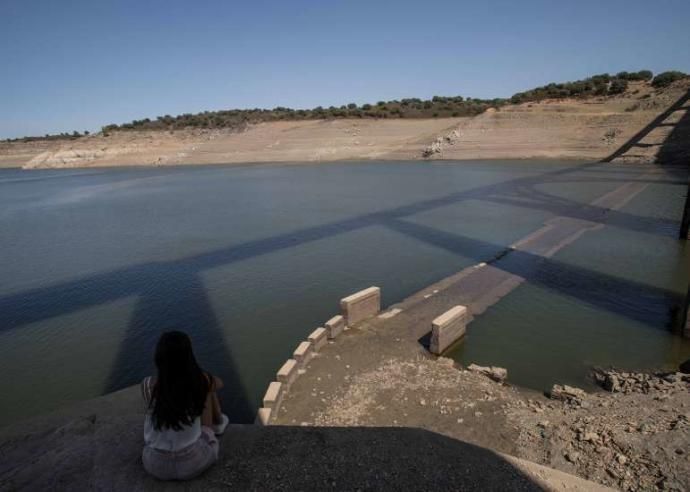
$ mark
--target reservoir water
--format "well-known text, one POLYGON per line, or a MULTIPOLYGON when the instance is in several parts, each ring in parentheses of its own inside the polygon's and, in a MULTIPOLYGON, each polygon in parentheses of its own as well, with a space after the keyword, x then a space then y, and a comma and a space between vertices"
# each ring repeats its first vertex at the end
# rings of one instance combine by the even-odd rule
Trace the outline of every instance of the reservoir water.
POLYGON ((392 162, 27 171, 0 169, 0 421, 7 423, 134 384, 152 372, 152 351, 160 331, 176 328, 190 333, 201 364, 227 381, 224 403, 234 421, 250 421, 268 383, 302 338, 337 312, 339 298, 371 285, 382 287, 384 305, 391 304, 463 268, 490 259, 555 216, 578 217, 590 202, 628 182, 646 182, 644 189, 620 209, 608 212, 601 228, 589 232, 538 265, 520 267, 528 280, 470 324, 465 342, 449 355, 463 362, 507 366, 511 382, 541 390, 556 382, 587 386, 590 366, 599 364, 634 369, 669 368, 690 357, 690 343, 672 332, 673 323, 688 286, 689 256, 687 244, 676 239, 689 178, 685 169, 559 161, 473 161, 465 162, 392 162), (443 244, 403 232, 399 221, 407 221, 461 240, 443 244))

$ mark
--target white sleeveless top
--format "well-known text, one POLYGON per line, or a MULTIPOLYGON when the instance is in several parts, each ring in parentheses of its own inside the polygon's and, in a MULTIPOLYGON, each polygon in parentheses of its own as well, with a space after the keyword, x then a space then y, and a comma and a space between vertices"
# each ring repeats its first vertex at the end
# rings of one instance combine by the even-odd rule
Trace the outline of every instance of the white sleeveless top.
POLYGON ((200 417, 196 417, 191 425, 184 425, 181 430, 176 430, 169 428, 156 429, 154 425, 150 410, 148 406, 151 399, 151 377, 146 377, 142 383, 142 394, 147 406, 147 410, 144 425, 144 440, 146 445, 150 447, 158 450, 171 452, 180 450, 196 442, 201 437, 201 421, 200 417))

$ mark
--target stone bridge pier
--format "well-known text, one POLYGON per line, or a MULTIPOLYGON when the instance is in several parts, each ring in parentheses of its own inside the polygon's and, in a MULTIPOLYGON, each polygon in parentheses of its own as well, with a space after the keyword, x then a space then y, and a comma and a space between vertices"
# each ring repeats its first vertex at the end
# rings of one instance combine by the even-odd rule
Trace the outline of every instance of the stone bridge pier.
POLYGON ((688 313, 690 306, 690 287, 689 285, 687 294, 685 297, 685 305, 683 309, 683 315, 681 327, 681 334, 686 338, 690 338, 690 319, 688 319, 688 313))
POLYGON ((690 239, 690 185, 690 181, 688 185, 688 190, 686 194, 685 206, 682 218, 679 236, 681 240, 685 240, 690 239))
MULTIPOLYGON (((683 210, 683 218, 680 223, 680 233, 679 237, 681 241, 687 241, 690 237, 688 237, 690 226, 690 182, 688 182, 688 189, 685 198, 685 206, 683 210)), ((685 302, 683 308, 683 316, 681 319, 681 333, 686 338, 690 338, 690 319, 688 319, 688 311, 690 311, 690 285, 688 285, 688 292, 685 297, 685 302)))

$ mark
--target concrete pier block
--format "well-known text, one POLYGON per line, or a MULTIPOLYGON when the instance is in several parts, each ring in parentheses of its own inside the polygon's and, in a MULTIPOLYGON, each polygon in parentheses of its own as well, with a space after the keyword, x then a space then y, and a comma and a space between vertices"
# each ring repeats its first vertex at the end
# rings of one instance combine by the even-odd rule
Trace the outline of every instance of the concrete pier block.
POLYGON ((468 317, 468 309, 464 306, 459 305, 452 308, 436 318, 432 322, 432 331, 430 345, 430 351, 435 354, 440 355, 451 345, 464 336, 468 317))
POLYGON ((690 182, 686 194, 686 198, 683 215, 682 217, 679 236, 681 240, 686 240, 690 239, 690 182))
POLYGON ((320 327, 311 333, 308 337, 308 341, 311 342, 312 346, 314 352, 318 352, 327 342, 327 332, 324 328, 320 327))
POLYGON ((688 292, 686 296, 685 305, 683 311, 683 318, 681 319, 681 323, 682 336, 686 338, 690 338, 690 286, 688 292))
POLYGON ((379 287, 370 287, 344 298, 340 301, 341 311, 346 320, 347 324, 351 326, 367 318, 374 316, 379 313, 381 306, 381 295, 379 287))
POLYGON ((293 354, 293 358, 297 361, 298 369, 305 369, 307 364, 312 356, 312 343, 308 341, 305 341, 300 343, 296 349, 293 354))
POLYGON ((328 333, 328 339, 334 339, 344 331, 346 325, 345 318, 341 315, 337 315, 332 318, 325 323, 325 327, 328 333))
POLYGON ((271 409, 267 408, 260 408, 257 413, 257 416, 255 422, 256 425, 261 425, 265 426, 270 425, 270 421, 271 419, 272 413, 271 409))
POLYGON ((277 382, 283 383, 283 387, 287 390, 293 382, 294 382, 298 375, 298 370, 297 361, 293 359, 288 359, 280 369, 277 374, 277 382))
POLYGON ((282 392, 283 384, 279 382, 273 381, 269 385, 263 399, 263 407, 271 410, 277 412, 282 399, 282 392))

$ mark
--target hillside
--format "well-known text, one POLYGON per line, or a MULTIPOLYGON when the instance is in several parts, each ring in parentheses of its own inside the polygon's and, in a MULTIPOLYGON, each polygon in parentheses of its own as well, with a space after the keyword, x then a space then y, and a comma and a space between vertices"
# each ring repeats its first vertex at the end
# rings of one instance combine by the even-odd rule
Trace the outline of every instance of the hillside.
MULTIPOLYGON (((690 88, 689 81, 679 81, 660 91, 646 83, 633 83, 625 93, 612 97, 594 97, 583 99, 552 99, 505 106, 496 111, 491 109, 476 117, 465 119, 449 133, 438 137, 426 150, 429 157, 448 159, 526 158, 530 157, 604 159, 612 154, 627 142, 637 133, 685 95, 690 88)), ((668 115, 663 125, 654 128, 647 138, 646 143, 625 154, 625 160, 644 162, 654 161, 662 146, 673 131, 683 130, 688 138, 687 118, 683 121, 684 125, 675 125, 685 114, 683 108, 668 115)), ((676 134, 674 140, 679 140, 681 136, 676 134)))
MULTIPOLYGON (((549 86, 518 94, 520 103, 505 102, 488 108, 476 116, 424 118, 340 118, 266 121, 225 128, 141 129, 112 130, 78 138, 0 142, 0 167, 55 168, 130 165, 155 165, 272 162, 311 162, 364 159, 420 159, 565 158, 602 159, 610 155, 690 90, 690 81, 683 78, 660 88, 647 81, 629 81, 622 93, 597 95, 595 90, 578 97, 548 98, 550 94, 565 90, 549 86)), ((635 152, 626 154, 625 159, 652 161, 675 125, 666 124, 656 128, 650 136, 657 143, 636 147, 635 152)), ((679 120, 685 107, 669 116, 679 120)))

